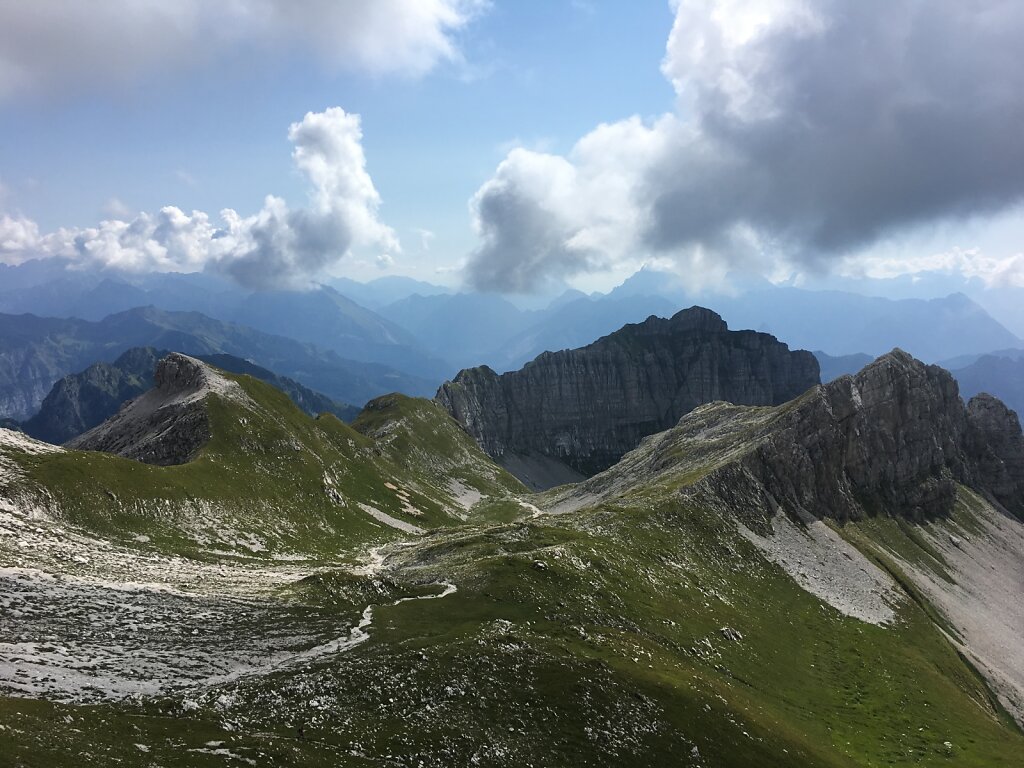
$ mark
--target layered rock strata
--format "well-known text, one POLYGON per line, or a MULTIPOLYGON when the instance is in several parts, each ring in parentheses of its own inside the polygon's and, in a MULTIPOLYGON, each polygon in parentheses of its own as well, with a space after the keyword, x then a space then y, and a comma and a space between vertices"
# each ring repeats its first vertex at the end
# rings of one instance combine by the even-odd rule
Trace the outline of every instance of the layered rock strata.
POLYGON ((440 388, 436 399, 472 435, 486 452, 501 463, 511 465, 528 456, 532 462, 551 458, 586 476, 613 465, 646 436, 667 429, 695 407, 717 399, 750 406, 786 403, 820 382, 818 364, 811 352, 793 351, 770 335, 751 331, 730 331, 722 318, 710 310, 694 307, 667 319, 652 317, 641 323, 629 325, 583 348, 542 354, 520 370, 499 375, 486 366, 464 370, 440 388))

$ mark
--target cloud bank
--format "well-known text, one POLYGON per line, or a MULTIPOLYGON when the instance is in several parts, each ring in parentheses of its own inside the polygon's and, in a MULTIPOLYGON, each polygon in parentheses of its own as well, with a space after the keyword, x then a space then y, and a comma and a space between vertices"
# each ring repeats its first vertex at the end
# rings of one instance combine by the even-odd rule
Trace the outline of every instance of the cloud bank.
POLYGON ((0 98, 51 93, 83 87, 124 87, 160 73, 188 70, 242 50, 255 50, 261 54, 314 53, 327 68, 342 70, 355 69, 376 74, 421 75, 442 61, 459 57, 453 37, 485 4, 485 0, 234 0, 103 0, 94 3, 77 0, 33 0, 0 3, 0 98))
POLYGON ((222 210, 218 222, 202 211, 187 213, 170 205, 153 214, 143 213, 131 220, 111 219, 86 229, 64 229, 43 236, 35 222, 23 217, 0 216, 0 263, 17 264, 33 258, 63 257, 78 265, 131 272, 210 271, 228 275, 247 288, 301 287, 355 251, 368 251, 383 264, 401 249, 395 233, 379 219, 380 197, 367 170, 359 116, 335 107, 320 113, 307 113, 302 121, 291 125, 288 136, 293 145, 292 160, 311 184, 308 206, 292 210, 283 199, 268 195, 260 212, 245 218, 232 209, 222 210))
POLYGON ((548 281, 596 270, 642 256, 670 257, 682 273, 744 269, 762 272, 827 270, 841 258, 892 235, 937 220, 998 213, 1024 199, 1024 67, 1019 66, 1019 41, 1024 38, 1024 6, 1005 0, 675 0, 675 18, 662 68, 677 93, 675 110, 653 121, 635 118, 595 128, 564 157, 520 149, 511 152, 470 202, 481 243, 468 262, 466 280, 478 290, 533 291, 548 281))

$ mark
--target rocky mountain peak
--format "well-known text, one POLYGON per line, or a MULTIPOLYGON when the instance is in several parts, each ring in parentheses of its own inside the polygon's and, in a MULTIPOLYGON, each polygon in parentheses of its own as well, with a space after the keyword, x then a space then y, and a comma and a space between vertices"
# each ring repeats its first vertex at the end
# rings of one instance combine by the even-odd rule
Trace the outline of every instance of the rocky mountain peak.
POLYGON ((570 509, 577 499, 611 498, 669 475, 685 479, 686 493, 763 521, 782 511, 801 518, 857 519, 876 514, 923 520, 944 517, 953 511, 959 485, 970 487, 1011 512, 1024 516, 1024 438, 1017 415, 994 397, 980 394, 965 405, 952 376, 940 367, 925 364, 897 348, 856 373, 810 389, 803 396, 776 408, 749 408, 714 402, 685 415, 674 428, 649 438, 618 465, 566 492, 563 502, 570 509))
POLYGON ((817 361, 810 352, 793 351, 770 335, 749 331, 731 331, 717 313, 695 306, 667 319, 655 317, 623 328, 583 348, 544 353, 519 370, 499 375, 487 367, 465 370, 439 389, 436 399, 471 434, 488 454, 534 488, 551 487, 542 477, 556 478, 561 482, 593 474, 612 465, 644 437, 671 427, 679 418, 701 404, 717 400, 753 405, 773 405, 791 400, 819 382, 817 361))
POLYGON ((215 395, 243 402, 248 398, 238 385, 201 361, 180 353, 171 353, 157 363, 154 375, 155 386, 137 398, 126 403, 116 415, 66 444, 71 449, 108 452, 150 464, 171 465, 186 463, 194 458, 210 438, 210 426, 205 401, 208 396, 215 395))
POLYGON ((1008 509, 1024 517, 1024 440, 1018 415, 993 396, 983 393, 971 398, 966 407, 967 426, 966 433, 966 447, 975 464, 977 481, 990 492, 993 497, 1008 509))
POLYGON ((692 332, 711 333, 723 333, 729 330, 726 321, 717 313, 709 309, 698 306, 694 306, 678 312, 670 318, 666 319, 655 316, 648 317, 644 322, 637 325, 637 330, 642 333, 652 335, 692 332))
POLYGON ((898 348, 874 361, 854 376, 845 376, 811 391, 780 416, 754 450, 744 457, 740 474, 730 467, 711 482, 723 489, 730 482, 739 482, 739 475, 753 479, 775 504, 821 517, 844 519, 879 513, 922 519, 946 515, 953 509, 957 483, 973 487, 1012 511, 1021 511, 1024 500, 1024 437, 1015 414, 992 396, 976 397, 965 407, 954 378, 942 368, 922 363, 898 348))
POLYGON ((172 353, 157 362, 154 377, 154 381, 157 389, 166 395, 197 391, 208 385, 211 378, 211 369, 199 360, 180 353, 172 353))

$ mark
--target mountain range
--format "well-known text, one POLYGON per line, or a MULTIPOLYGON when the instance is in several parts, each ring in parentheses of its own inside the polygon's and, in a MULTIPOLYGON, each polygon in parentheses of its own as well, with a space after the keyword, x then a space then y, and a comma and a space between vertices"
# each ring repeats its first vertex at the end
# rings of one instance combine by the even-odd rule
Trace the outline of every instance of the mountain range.
POLYGON ((496 295, 461 293, 410 278, 388 277, 364 283, 341 279, 305 290, 246 291, 221 278, 203 273, 136 276, 69 270, 68 265, 30 263, 4 269, 0 292, 0 312, 98 321, 113 313, 151 305, 167 311, 194 311, 219 320, 307 342, 352 361, 384 364, 414 378, 440 383, 461 368, 485 364, 500 372, 516 369, 542 352, 579 347, 628 323, 636 323, 653 314, 667 316, 695 303, 716 310, 731 326, 768 332, 796 347, 817 350, 834 357, 862 353, 874 357, 898 346, 929 362, 1024 347, 1022 340, 994 319, 978 303, 960 292, 934 299, 873 297, 850 292, 775 286, 763 281, 740 285, 736 293, 688 289, 677 276, 644 267, 607 294, 588 295, 569 289, 541 308, 527 309, 496 295))
MULTIPOLYGON (((591 347, 622 350, 620 372, 639 371, 657 347, 689 347, 730 375, 714 386, 704 363, 683 370, 678 399, 696 398, 667 430, 651 431, 599 473, 535 495, 491 459, 440 403, 395 394, 376 399, 348 426, 330 414, 312 418, 271 385, 174 352, 158 360, 152 388, 64 450, 9 430, 0 434, 0 549, 5 612, 0 619, 0 749, 15 765, 218 764, 225 759, 289 765, 578 765, 727 766, 1012 765, 1024 748, 1024 663, 1019 588, 1024 570, 1024 439, 1017 416, 988 395, 962 401, 953 377, 900 351, 888 352, 854 375, 799 390, 799 375, 817 378, 816 360, 757 332, 729 332, 715 313, 698 309, 624 329, 591 347), (737 391, 774 393, 747 405, 708 400, 737 391)), ((561 412, 542 408, 529 415, 538 434, 550 433, 561 412)), ((569 379, 581 353, 540 359, 569 379)), ((607 375, 587 397, 599 402, 620 386, 607 375)), ((592 454, 582 441, 565 458, 582 466, 592 454)))
POLYGON ((420 379, 379 364, 347 360, 332 351, 235 324, 218 321, 198 313, 169 312, 150 307, 130 310, 93 322, 74 319, 41 318, 30 315, 0 315, 0 416, 22 420, 34 415, 54 383, 67 374, 80 371, 96 362, 112 361, 132 347, 148 346, 205 355, 222 353, 239 357, 288 377, 341 402, 360 403, 378 395, 398 390, 414 394, 429 394, 436 386, 436 380, 420 379))
POLYGON ((436 398, 491 457, 534 489, 543 489, 608 468, 648 435, 670 427, 696 406, 716 400, 755 405, 781 404, 820 382, 817 362, 809 351, 791 351, 772 336, 749 331, 729 331, 721 316, 696 306, 665 319, 652 316, 642 323, 628 325, 582 348, 542 354, 520 370, 499 375, 486 366, 464 370, 441 387, 436 398))

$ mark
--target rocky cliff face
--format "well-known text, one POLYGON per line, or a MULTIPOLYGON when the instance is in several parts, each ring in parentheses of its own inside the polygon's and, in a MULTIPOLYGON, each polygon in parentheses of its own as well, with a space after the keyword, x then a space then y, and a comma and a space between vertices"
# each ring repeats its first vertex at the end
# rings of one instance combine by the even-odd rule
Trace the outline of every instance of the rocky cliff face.
POLYGON ((917 519, 947 514, 952 508, 958 482, 975 488, 1014 512, 1024 509, 1024 440, 1016 415, 995 398, 985 395, 975 397, 964 407, 955 378, 941 367, 926 365, 900 350, 895 350, 851 377, 844 377, 817 390, 785 416, 782 429, 759 452, 758 459, 768 488, 823 516, 848 517, 861 513, 894 512, 917 519), (799 482, 805 485, 793 496, 799 482))
POLYGON ((676 477, 685 494, 710 502, 718 501, 750 522, 769 519, 780 510, 795 516, 849 520, 876 514, 894 515, 915 520, 933 519, 951 513, 959 484, 966 485, 1018 515, 1024 516, 1024 439, 1017 416, 992 396, 976 396, 965 407, 953 377, 940 367, 927 365, 897 349, 857 373, 816 387, 794 401, 776 408, 745 408, 723 403, 708 404, 683 417, 676 427, 649 438, 614 467, 554 499, 555 508, 575 508, 578 499, 609 499, 644 485, 676 477))
POLYGON ((155 366, 162 353, 150 348, 135 348, 124 353, 114 363, 98 362, 79 373, 67 375, 57 382, 44 399, 39 412, 23 424, 23 430, 34 438, 55 444, 61 444, 100 424, 118 411, 123 403, 142 394, 152 386, 155 366))
POLYGON ((199 360, 173 352, 157 364, 154 378, 155 386, 140 397, 125 404, 117 414, 104 423, 67 443, 67 448, 108 452, 146 463, 160 465, 182 464, 190 461, 210 438, 210 427, 204 399, 211 394, 236 398, 246 397, 239 387, 199 360))
POLYGON ((952 509, 957 483, 973 481, 973 465, 965 446, 968 418, 954 378, 941 368, 925 365, 898 349, 872 363, 855 376, 846 376, 814 389, 778 416, 755 451, 733 466, 725 467, 707 480, 723 494, 736 494, 752 480, 772 503, 807 511, 818 517, 845 519, 883 511, 918 518, 946 513, 952 509))
POLYGON ((966 450, 974 463, 976 481, 1004 506, 1024 518, 1024 437, 1017 414, 993 396, 983 393, 971 398, 967 405, 966 450))
POLYGON ((507 465, 521 457, 556 459, 586 476, 609 467, 646 436, 668 428, 696 406, 718 399, 752 406, 785 403, 818 383, 818 363, 810 352, 793 351, 770 335, 748 331, 729 331, 721 316, 696 306, 667 319, 652 317, 642 323, 630 325, 581 349, 542 354, 519 371, 499 375, 487 367, 464 370, 440 388, 436 398, 493 458, 507 465))

